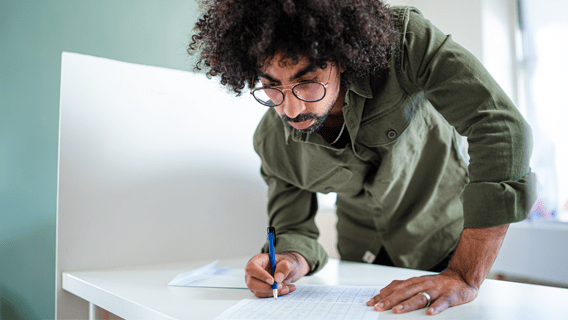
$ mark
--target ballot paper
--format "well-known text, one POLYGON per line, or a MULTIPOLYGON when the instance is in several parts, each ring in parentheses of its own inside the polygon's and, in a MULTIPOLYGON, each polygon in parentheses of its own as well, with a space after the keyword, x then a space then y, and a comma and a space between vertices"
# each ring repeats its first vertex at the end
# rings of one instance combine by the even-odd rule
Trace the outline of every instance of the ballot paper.
POLYGON ((167 284, 171 286, 208 287, 225 288, 238 288, 247 289, 245 281, 245 274, 244 269, 220 268, 216 267, 218 260, 199 268, 179 274, 167 284))
POLYGON ((362 320, 378 319, 380 313, 365 304, 368 300, 379 293, 381 287, 357 286, 340 286, 301 284, 296 284, 296 290, 286 295, 280 296, 276 299, 271 298, 255 299, 244 299, 214 319, 223 320, 252 319, 270 320, 275 319, 308 319, 312 320, 323 319, 339 319, 362 320))

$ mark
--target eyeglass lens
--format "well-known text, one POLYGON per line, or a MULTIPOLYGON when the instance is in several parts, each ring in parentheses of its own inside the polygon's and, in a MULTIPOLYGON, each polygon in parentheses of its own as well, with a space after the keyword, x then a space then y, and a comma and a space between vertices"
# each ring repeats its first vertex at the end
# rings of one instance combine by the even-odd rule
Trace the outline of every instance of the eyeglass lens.
MULTIPOLYGON (((323 84, 317 83, 305 83, 294 86, 292 90, 295 96, 300 99, 307 102, 315 102, 321 100, 325 95, 325 88, 323 84)), ((258 101, 263 104, 271 107, 279 105, 283 102, 284 98, 283 92, 278 89, 274 88, 263 88, 255 90, 253 94, 258 101)))
POLYGON ((271 107, 276 106, 282 103, 284 99, 284 97, 283 93, 279 90, 278 89, 264 88, 265 89, 260 89, 256 90, 253 92, 254 96, 260 103, 271 107))

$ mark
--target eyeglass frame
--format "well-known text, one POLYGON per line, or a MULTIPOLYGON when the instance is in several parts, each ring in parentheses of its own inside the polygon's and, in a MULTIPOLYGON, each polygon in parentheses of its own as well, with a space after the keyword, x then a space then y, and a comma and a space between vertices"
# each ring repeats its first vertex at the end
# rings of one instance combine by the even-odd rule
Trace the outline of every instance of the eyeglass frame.
MULTIPOLYGON (((330 71, 327 82, 325 84, 319 81, 314 81, 312 80, 295 84, 290 84, 274 86, 264 86, 256 88, 251 89, 250 93, 255 99, 258 102, 262 105, 270 108, 280 106, 285 100, 285 96, 284 91, 290 90, 296 98, 302 101, 307 102, 317 102, 322 100, 326 96, 327 92, 327 87, 329 84, 331 77, 331 70, 334 68, 331 65, 330 71), (321 84, 324 88, 324 93, 320 99, 311 101, 302 99, 295 94, 294 89, 298 86, 312 83, 316 83, 321 84), (254 92, 261 89, 274 89, 279 91, 282 95, 282 102, 276 105, 270 106, 263 103, 254 95, 254 92), (280 87, 287 87, 292 86, 291 88, 285 89, 280 89, 280 87)), ((253 76, 251 84, 254 83, 256 76, 253 76)))

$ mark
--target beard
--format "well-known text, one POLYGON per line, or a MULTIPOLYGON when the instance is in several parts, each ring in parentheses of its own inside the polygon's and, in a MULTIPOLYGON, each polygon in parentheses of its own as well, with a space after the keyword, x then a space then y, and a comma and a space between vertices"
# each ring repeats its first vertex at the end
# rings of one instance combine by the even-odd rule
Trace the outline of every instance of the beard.
POLYGON ((293 129, 303 133, 313 133, 318 131, 322 126, 330 114, 336 102, 338 97, 336 97, 333 102, 326 106, 325 110, 323 115, 319 115, 315 113, 309 113, 301 114, 294 118, 291 118, 283 114, 281 117, 285 124, 289 126, 293 129), (313 119, 317 120, 313 124, 305 129, 297 129, 291 126, 290 126, 289 122, 300 122, 309 120, 313 119))

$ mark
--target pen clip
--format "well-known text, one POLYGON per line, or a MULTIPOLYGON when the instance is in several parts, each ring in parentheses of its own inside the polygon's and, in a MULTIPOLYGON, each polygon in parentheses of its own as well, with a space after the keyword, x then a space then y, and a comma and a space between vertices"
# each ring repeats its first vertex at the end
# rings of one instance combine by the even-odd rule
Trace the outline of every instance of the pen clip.
POLYGON ((268 227, 267 229, 267 233, 272 233, 273 235, 273 241, 275 248, 277 244, 277 242, 275 228, 273 227, 268 227))

